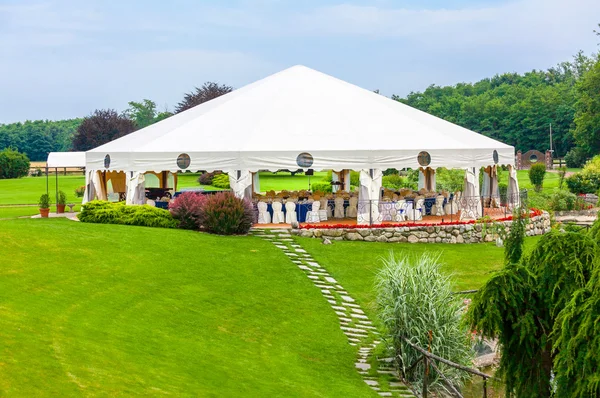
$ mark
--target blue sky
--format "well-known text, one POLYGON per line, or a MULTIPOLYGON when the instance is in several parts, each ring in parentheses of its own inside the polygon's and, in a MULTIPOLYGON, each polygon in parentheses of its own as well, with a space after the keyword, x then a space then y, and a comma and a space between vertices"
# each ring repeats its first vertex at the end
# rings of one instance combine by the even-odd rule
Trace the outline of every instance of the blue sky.
POLYGON ((592 32, 600 21, 600 0, 422 1, 231 0, 227 1, 155 0, 59 0, 0 0, 0 123, 31 119, 58 119, 85 116, 97 108, 125 109, 129 100, 153 99, 162 108, 172 108, 186 92, 206 81, 215 81, 239 87, 293 65, 303 64, 368 89, 379 89, 383 95, 404 95, 414 90, 422 90, 431 84, 445 85, 465 81, 471 82, 500 73, 544 69, 571 58, 580 48, 588 54, 598 50, 598 40, 592 32))

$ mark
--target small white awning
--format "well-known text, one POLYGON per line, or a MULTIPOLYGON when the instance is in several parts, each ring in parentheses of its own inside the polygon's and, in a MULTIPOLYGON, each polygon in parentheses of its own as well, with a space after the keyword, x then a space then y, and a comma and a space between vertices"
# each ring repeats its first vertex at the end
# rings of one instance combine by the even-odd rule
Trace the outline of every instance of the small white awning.
POLYGON ((48 156, 47 163, 47 167, 52 168, 77 167, 82 167, 82 168, 86 166, 86 161, 85 152, 51 152, 48 156))

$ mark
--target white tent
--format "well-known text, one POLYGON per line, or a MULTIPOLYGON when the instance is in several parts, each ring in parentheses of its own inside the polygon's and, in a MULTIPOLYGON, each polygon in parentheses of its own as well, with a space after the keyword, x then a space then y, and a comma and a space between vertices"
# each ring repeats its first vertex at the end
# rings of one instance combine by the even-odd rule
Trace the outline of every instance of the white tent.
POLYGON ((85 152, 52 152, 48 154, 47 163, 47 167, 52 168, 77 167, 82 167, 82 168, 86 166, 86 157, 85 152))
POLYGON ((436 167, 462 168, 487 166, 494 163, 494 153, 499 164, 514 164, 514 148, 380 95, 303 66, 296 66, 275 74, 87 152, 86 165, 89 170, 154 171, 202 170, 245 171, 255 172, 259 170, 297 169, 299 154, 312 161, 310 167, 317 170, 330 169, 335 171, 372 169, 436 167))

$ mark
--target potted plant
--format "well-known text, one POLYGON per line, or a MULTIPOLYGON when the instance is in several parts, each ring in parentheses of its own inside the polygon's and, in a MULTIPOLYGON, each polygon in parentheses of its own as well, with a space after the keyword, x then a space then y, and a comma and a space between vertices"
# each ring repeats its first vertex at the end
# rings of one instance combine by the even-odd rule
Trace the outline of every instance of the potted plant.
POLYGON ((39 200, 39 209, 41 217, 46 218, 47 218, 49 214, 50 204, 50 198, 48 194, 42 194, 39 200))
POLYGON ((58 194, 58 198, 56 208, 57 206, 57 213, 64 213, 67 200, 66 194, 62 191, 59 191, 58 194))

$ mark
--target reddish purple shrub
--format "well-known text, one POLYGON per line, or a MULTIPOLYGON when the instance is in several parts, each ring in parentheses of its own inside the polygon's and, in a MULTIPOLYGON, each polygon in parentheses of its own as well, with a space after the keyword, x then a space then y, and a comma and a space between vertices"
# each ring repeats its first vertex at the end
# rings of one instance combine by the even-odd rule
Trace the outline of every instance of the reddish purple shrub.
POLYGON ((184 192, 176 198, 173 202, 169 204, 169 210, 174 218, 179 221, 179 228, 185 229, 198 230, 198 223, 202 209, 202 206, 206 199, 205 195, 200 194, 193 192, 184 192))
POLYGON ((205 172, 200 175, 198 179, 198 183, 201 185, 212 185, 213 179, 216 175, 221 174, 223 174, 220 172, 205 172))
POLYGON ((201 229, 211 233, 224 235, 241 234, 247 234, 252 226, 254 217, 254 210, 251 202, 237 198, 232 192, 225 192, 206 196, 200 212, 199 224, 201 229))

